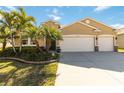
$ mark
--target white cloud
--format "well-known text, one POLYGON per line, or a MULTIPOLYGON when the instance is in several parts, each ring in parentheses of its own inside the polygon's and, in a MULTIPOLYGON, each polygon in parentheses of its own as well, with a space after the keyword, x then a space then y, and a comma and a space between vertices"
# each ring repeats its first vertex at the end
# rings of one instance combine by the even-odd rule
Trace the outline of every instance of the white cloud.
POLYGON ((15 10, 17 9, 13 6, 4 6, 9 10, 15 10))
POLYGON ((117 29, 124 28, 124 24, 120 24, 119 23, 111 25, 113 27, 117 29))
POLYGON ((61 16, 62 14, 62 12, 61 14, 57 8, 55 8, 50 12, 52 13, 48 14, 48 17, 56 21, 60 20, 61 18, 60 14, 61 16))
POLYGON ((55 7, 52 12, 54 14, 58 14, 58 11, 55 7))
POLYGON ((56 15, 51 14, 47 16, 53 19, 53 20, 57 21, 61 19, 61 17, 56 15))
POLYGON ((94 10, 95 12, 100 11, 102 11, 110 8, 112 6, 97 6, 94 10))
POLYGON ((13 10, 18 10, 13 6, 2 6, 4 7, 0 6, 0 10, 5 10, 3 11, 9 12, 13 10))

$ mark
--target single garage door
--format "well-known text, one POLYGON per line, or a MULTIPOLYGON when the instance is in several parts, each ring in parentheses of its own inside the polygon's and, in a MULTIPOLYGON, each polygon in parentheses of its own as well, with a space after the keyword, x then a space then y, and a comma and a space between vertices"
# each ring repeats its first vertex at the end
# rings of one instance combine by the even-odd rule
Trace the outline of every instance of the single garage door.
POLYGON ((85 51, 83 52, 87 51, 86 52, 90 51, 94 51, 94 36, 82 36, 79 35, 75 36, 65 36, 64 35, 63 40, 60 44, 60 45, 62 52, 82 52, 85 51))
POLYGON ((98 40, 99 51, 113 51, 113 47, 114 49, 113 44, 113 36, 100 36, 99 35, 98 40))

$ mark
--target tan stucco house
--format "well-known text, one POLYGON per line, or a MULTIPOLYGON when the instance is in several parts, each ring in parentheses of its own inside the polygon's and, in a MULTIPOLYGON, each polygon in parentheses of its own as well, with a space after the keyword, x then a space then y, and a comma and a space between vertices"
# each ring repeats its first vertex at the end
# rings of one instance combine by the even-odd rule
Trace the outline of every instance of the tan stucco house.
POLYGON ((118 34, 117 36, 118 40, 117 38, 118 47, 120 48, 124 48, 124 28, 120 28, 122 29, 118 29, 117 31, 118 33, 116 34, 118 34))
MULTIPOLYGON (((49 27, 53 27, 59 29, 60 27, 60 25, 56 22, 52 20, 50 20, 45 22, 41 25, 45 25, 49 27)), ((36 46, 34 41, 33 41, 29 38, 24 38, 22 41, 22 46, 36 46)), ((40 47, 45 47, 46 45, 46 40, 43 38, 38 40, 40 47)), ((57 42, 53 41, 49 43, 51 47, 49 48, 54 48, 52 49, 56 48, 57 42)), ((19 38, 17 38, 13 41, 15 41, 15 46, 19 47, 17 46, 19 46, 21 42, 20 42, 19 38)))
POLYGON ((71 24, 61 28, 63 36, 63 41, 60 42, 60 46, 62 51, 67 52, 83 52, 87 51, 85 52, 98 51, 117 51, 117 35, 114 28, 111 27, 95 20, 90 18, 86 18, 75 22, 71 24))
MULTIPOLYGON (((115 29, 103 23, 97 21, 91 18, 86 18, 72 23, 66 26, 60 26, 57 22, 51 21, 44 22, 42 25, 45 25, 53 27, 53 26, 61 30, 63 36, 63 40, 61 41, 51 42, 51 46, 60 47, 62 52, 85 52, 102 51, 117 51, 117 32, 116 34, 115 29)), ((35 46, 35 43, 29 38, 23 40, 23 46, 35 46)), ((45 46, 46 43, 45 39, 41 39, 40 41, 39 39, 40 46, 45 46)), ((17 38, 15 41, 15 45, 18 46, 20 42, 19 41, 17 38)))

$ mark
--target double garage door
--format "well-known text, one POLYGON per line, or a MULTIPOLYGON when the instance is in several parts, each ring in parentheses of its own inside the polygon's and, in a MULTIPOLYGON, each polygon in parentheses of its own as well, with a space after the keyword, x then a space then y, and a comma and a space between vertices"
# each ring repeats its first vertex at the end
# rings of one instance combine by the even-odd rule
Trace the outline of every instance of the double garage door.
MULTIPOLYGON (((63 40, 60 44, 60 45, 62 52, 91 52, 95 51, 94 48, 95 50, 94 46, 95 48, 95 41, 96 43, 95 38, 95 37, 91 35, 92 36, 84 36, 76 35, 78 36, 72 35, 73 36, 66 35, 68 36, 64 36, 63 40)), ((113 51, 113 37, 111 37, 99 36, 98 39, 99 51, 113 51)))

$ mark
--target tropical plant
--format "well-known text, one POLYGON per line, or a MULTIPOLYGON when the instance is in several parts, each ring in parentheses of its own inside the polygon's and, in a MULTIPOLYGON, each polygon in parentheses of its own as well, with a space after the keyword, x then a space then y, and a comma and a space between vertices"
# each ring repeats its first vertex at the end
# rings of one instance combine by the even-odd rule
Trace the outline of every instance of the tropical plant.
POLYGON ((41 51, 43 50, 41 49, 38 41, 39 39, 43 39, 44 35, 43 37, 43 30, 42 32, 40 25, 39 27, 35 26, 30 26, 32 27, 28 28, 27 29, 25 32, 24 38, 27 37, 25 38, 30 37, 32 41, 34 41, 36 45, 40 52, 41 51))
POLYGON ((34 17, 30 16, 27 15, 23 8, 19 7, 17 12, 15 12, 16 18, 16 29, 18 33, 20 41, 20 45, 19 52, 23 51, 22 50, 22 38, 23 34, 27 28, 29 28, 33 25, 35 21, 34 17))
POLYGON ((14 41, 15 36, 16 37, 15 25, 16 21, 15 20, 16 18, 14 14, 15 11, 11 11, 9 12, 1 10, 0 9, 0 14, 2 18, 0 20, 0 24, 4 26, 5 28, 6 29, 7 29, 10 34, 10 37, 9 42, 12 46, 13 47, 13 51, 17 54, 17 52, 15 48, 14 41))
POLYGON ((58 30, 58 29, 53 27, 43 26, 42 29, 44 33, 44 36, 46 40, 46 49, 48 52, 51 45, 51 41, 53 40, 57 41, 55 40, 62 40, 62 36, 60 30, 58 30))
POLYGON ((2 44, 2 51, 4 51, 6 47, 7 43, 8 38, 9 40, 10 34, 9 29, 6 27, 2 25, 0 25, 0 41, 2 44))

